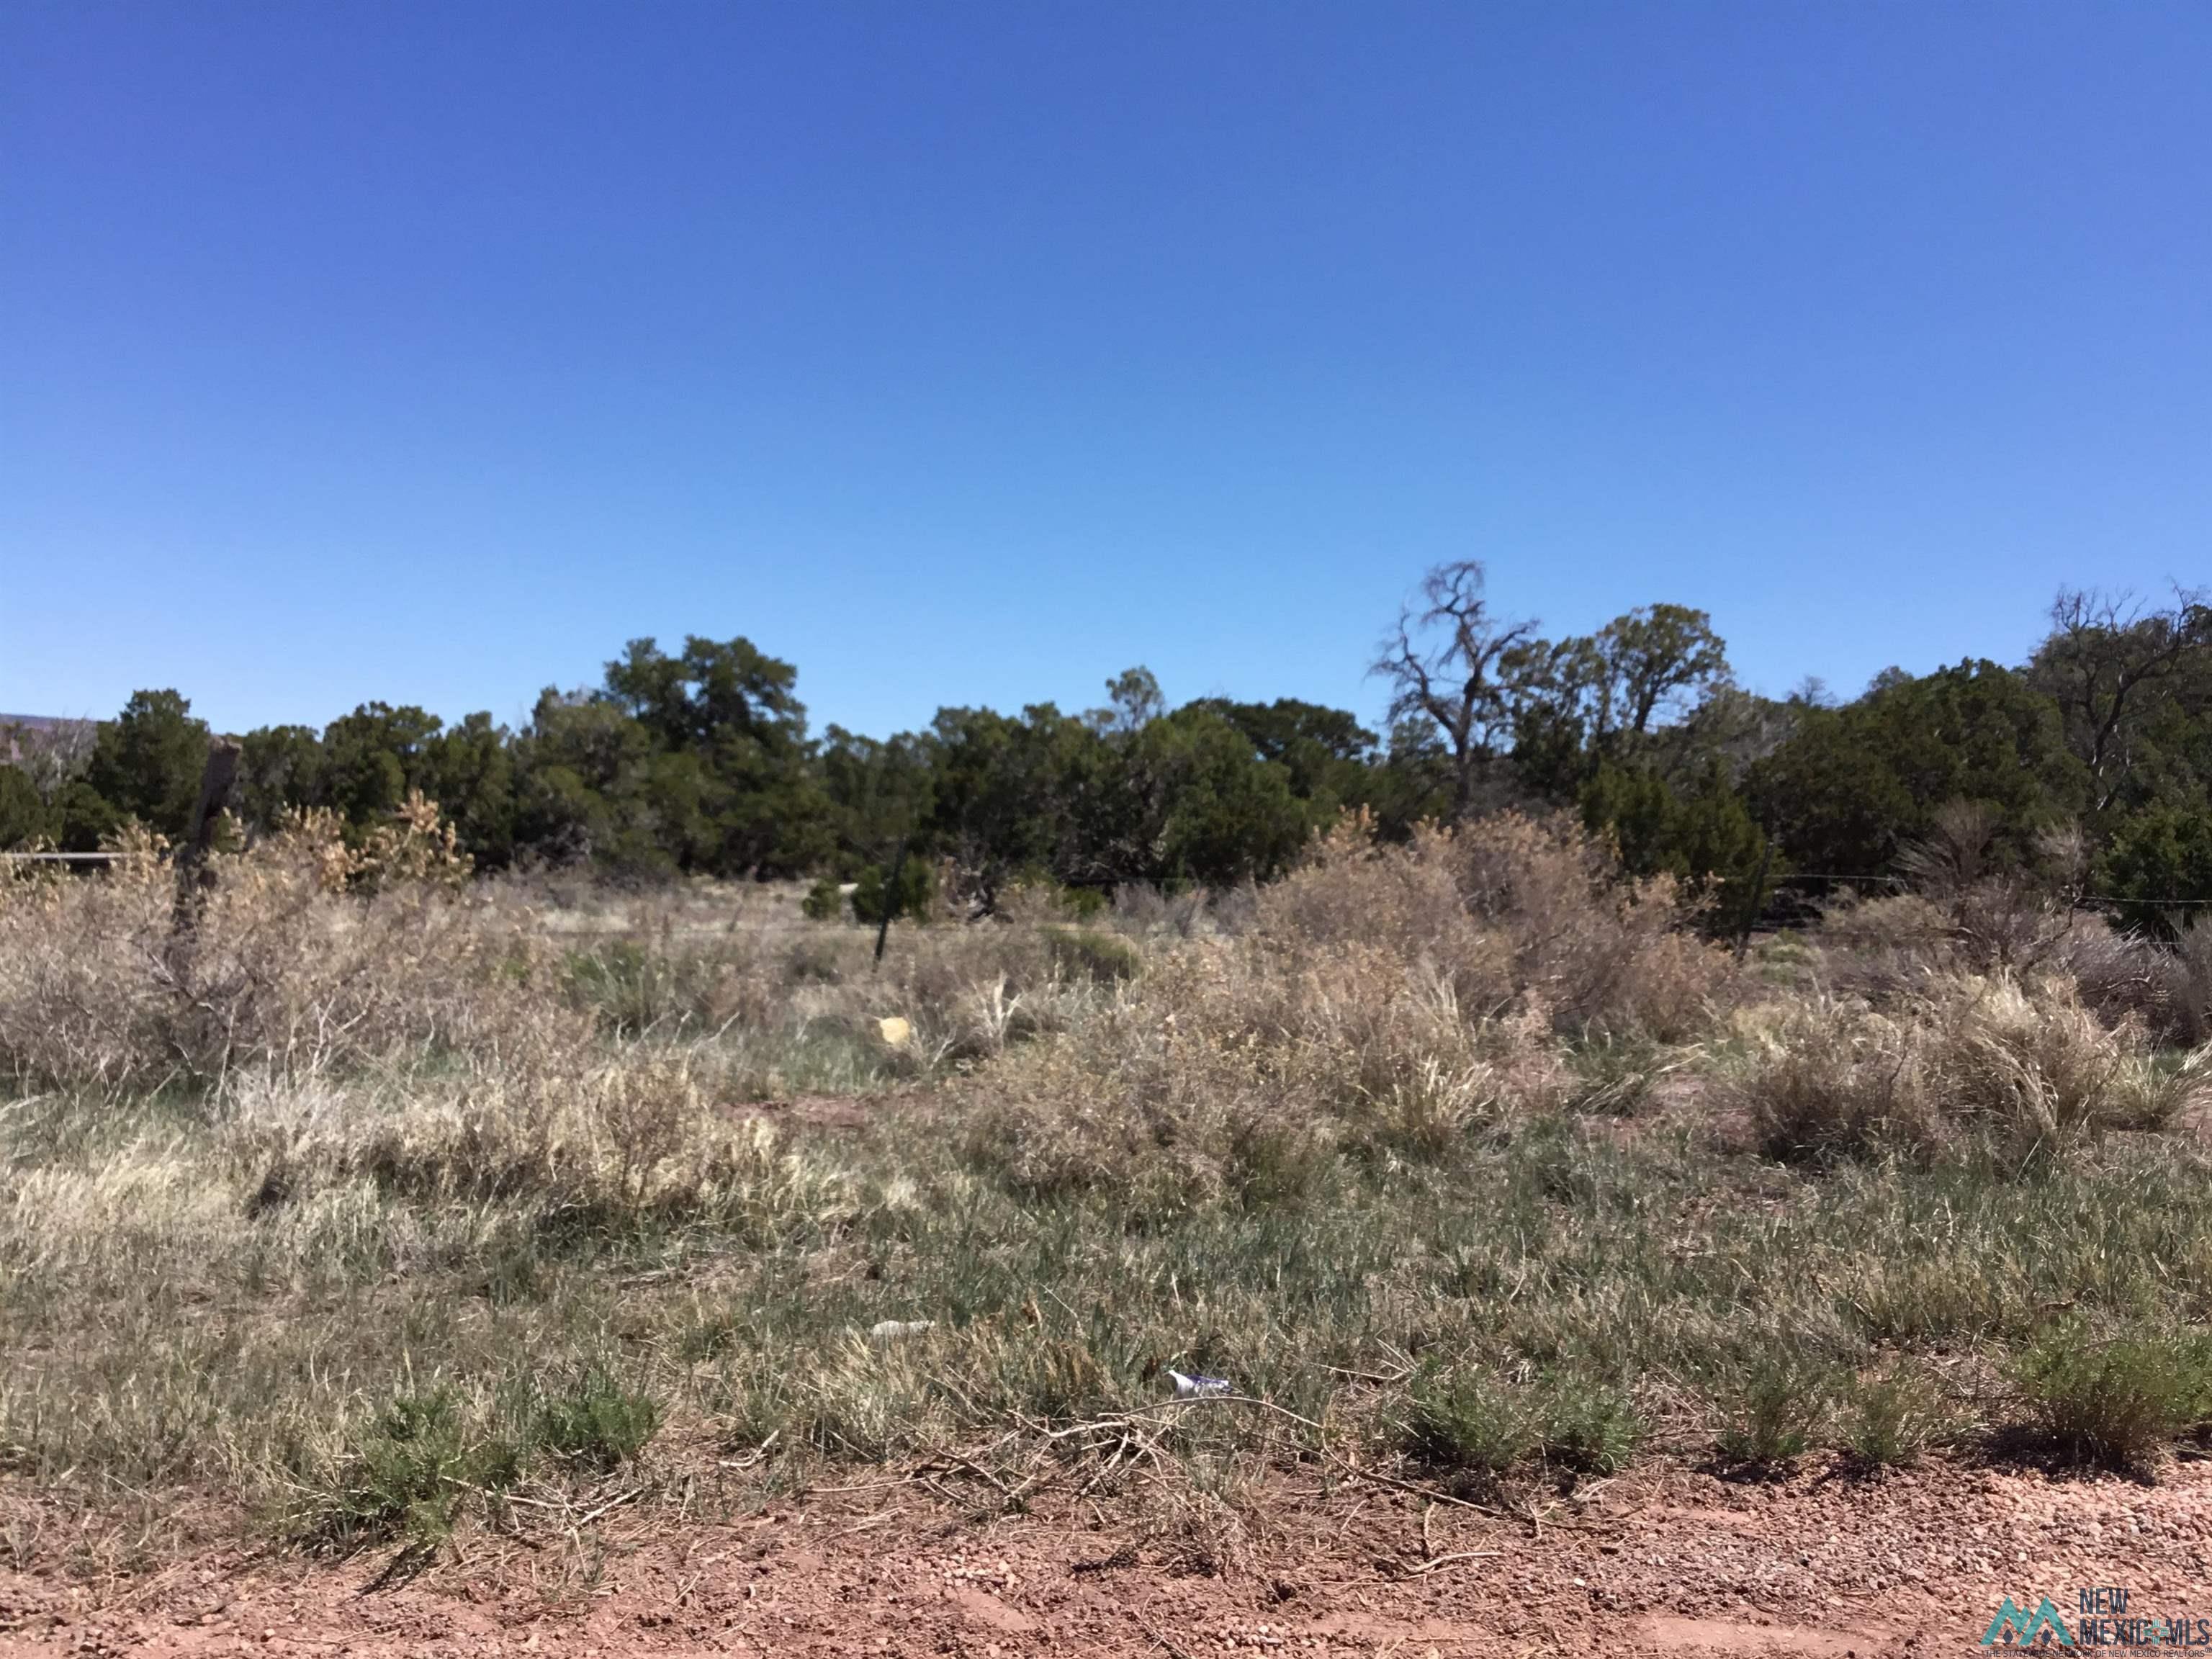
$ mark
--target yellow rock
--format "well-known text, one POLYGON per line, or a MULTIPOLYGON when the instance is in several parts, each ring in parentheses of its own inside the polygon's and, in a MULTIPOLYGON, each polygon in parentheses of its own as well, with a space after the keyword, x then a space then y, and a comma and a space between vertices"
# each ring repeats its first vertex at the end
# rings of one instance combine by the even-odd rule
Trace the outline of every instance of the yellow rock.
POLYGON ((902 1047, 911 1040, 912 1028, 910 1023, 903 1018, 895 1016, 880 1018, 879 1023, 880 1034, 884 1042, 893 1048, 902 1047))

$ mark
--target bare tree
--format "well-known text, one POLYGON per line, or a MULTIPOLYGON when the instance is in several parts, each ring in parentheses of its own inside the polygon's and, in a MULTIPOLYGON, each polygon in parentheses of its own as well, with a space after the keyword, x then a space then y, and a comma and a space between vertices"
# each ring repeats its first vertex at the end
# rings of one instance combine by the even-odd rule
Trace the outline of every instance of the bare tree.
POLYGON ((1533 657, 1547 654, 1536 637, 1534 621, 1504 623, 1492 616, 1483 596, 1486 573, 1480 562, 1462 561, 1436 566, 1425 575, 1418 599, 1402 607, 1396 626, 1382 645, 1370 671, 1392 684, 1391 720, 1424 717, 1434 723, 1449 751, 1453 769, 1453 813, 1456 818, 1469 811, 1480 774, 1511 734, 1520 681, 1533 657))
POLYGON ((2033 676, 2061 704, 2069 744, 2093 775, 2100 812, 2114 804, 2133 769, 2142 718, 2160 687, 2180 674, 2193 653, 2212 647, 2212 608, 2203 593, 2176 588, 2172 607, 2150 611, 2130 594, 2062 588, 2051 610, 2053 629, 2030 666, 2033 676))

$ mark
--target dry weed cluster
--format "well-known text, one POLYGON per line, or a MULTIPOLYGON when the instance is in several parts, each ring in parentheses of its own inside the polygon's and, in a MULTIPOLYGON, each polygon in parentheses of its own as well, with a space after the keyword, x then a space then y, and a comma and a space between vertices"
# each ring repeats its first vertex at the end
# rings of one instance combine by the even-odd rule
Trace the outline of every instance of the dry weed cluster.
POLYGON ((1610 1035, 1679 1042, 1711 1022, 1730 979, 1726 956, 1692 934, 1670 884, 1614 881, 1600 849, 1571 829, 1505 816, 1453 833, 1425 832, 1409 847, 1376 847, 1355 822, 1322 842, 1304 867, 1260 894, 1240 935, 1161 957, 1143 979, 1079 1029, 1019 1053, 979 1081, 971 1151, 1033 1193, 1101 1184, 1142 1188, 1150 1200, 1176 1206, 1231 1196, 1279 1198, 1310 1188, 1340 1149, 1438 1154, 1478 1124, 1557 1109, 1577 1086, 1557 1039, 1610 1035))

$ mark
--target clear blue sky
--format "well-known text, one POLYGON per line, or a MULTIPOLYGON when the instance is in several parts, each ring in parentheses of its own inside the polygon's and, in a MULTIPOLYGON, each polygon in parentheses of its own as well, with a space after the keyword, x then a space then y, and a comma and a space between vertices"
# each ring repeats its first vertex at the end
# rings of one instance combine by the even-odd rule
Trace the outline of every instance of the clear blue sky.
POLYGON ((1580 631, 1639 601, 1710 608, 1747 683, 1778 694, 1808 673, 1853 691, 1881 665, 2023 654, 2061 580, 2149 587, 2212 575, 2212 6, 2154 3, 1109 4, 260 3, 14 0, 0 11, 0 709, 107 714, 137 685, 176 685, 221 727, 331 718, 370 696, 519 719, 542 684, 586 683, 630 635, 740 635, 796 663, 813 717, 880 732, 922 722, 939 703, 1097 702, 1107 674, 1142 661, 1171 696, 1297 695, 1374 712, 1364 659, 1425 564, 1479 556, 1503 607, 1580 631))

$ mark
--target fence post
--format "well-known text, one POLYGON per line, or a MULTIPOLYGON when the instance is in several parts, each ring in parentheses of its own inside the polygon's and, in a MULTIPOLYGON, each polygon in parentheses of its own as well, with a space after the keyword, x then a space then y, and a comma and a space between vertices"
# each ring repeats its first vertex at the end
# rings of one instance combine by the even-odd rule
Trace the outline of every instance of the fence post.
POLYGON ((195 926, 209 882, 207 862, 220 820, 235 782, 242 750, 237 740, 222 737, 211 743, 198 793, 185 839, 175 857, 177 890, 172 932, 180 938, 189 934, 195 926))
POLYGON ((1773 843, 1770 838, 1763 843, 1761 857, 1735 949, 1735 960, 1741 962, 1746 952, 1752 931, 1763 908, 1765 885, 1771 866, 1773 843))
POLYGON ((908 838, 902 837, 898 846, 884 894, 884 908, 874 951, 873 968, 878 969, 885 951, 889 926, 900 904, 900 884, 908 853, 908 838))

